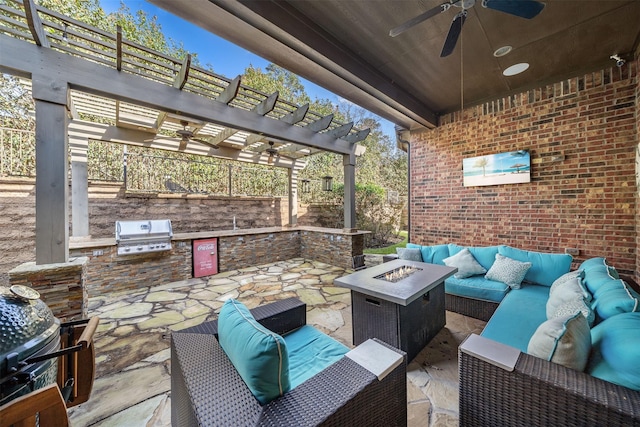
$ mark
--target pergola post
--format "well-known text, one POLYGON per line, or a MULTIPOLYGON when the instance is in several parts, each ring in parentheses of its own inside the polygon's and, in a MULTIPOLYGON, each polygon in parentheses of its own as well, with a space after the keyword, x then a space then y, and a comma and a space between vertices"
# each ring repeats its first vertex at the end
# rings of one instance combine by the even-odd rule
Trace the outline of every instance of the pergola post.
POLYGON ((47 76, 33 75, 33 97, 35 101, 36 123, 35 139, 36 145, 36 264, 66 263, 68 259, 69 238, 68 225, 68 170, 67 97, 68 87, 66 81, 56 80, 47 76))
POLYGON ((343 154, 344 178, 344 227, 345 231, 357 231, 356 224, 355 192, 355 172, 356 158, 355 154, 343 154))
POLYGON ((289 189, 288 194, 288 205, 289 217, 288 226, 294 226, 297 224, 298 206, 298 171, 293 168, 288 169, 288 185, 289 189))
POLYGON ((72 190, 71 194, 72 200, 71 204, 72 214, 72 237, 89 237, 88 192, 88 178, 87 163, 88 141, 87 137, 80 137, 72 135, 69 138, 69 143, 71 150, 71 186, 72 190))

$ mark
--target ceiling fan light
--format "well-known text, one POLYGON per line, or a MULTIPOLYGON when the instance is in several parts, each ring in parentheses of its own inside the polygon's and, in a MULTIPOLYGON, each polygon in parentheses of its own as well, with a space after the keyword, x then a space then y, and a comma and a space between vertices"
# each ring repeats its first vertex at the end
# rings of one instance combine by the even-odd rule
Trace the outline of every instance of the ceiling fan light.
POLYGON ((495 50, 493 54, 494 57, 501 57, 506 55, 512 51, 512 46, 506 45, 495 50))
POLYGON ((503 71, 503 75, 506 76, 513 76, 521 73, 525 71, 529 68, 529 63, 517 63, 507 68, 503 71))

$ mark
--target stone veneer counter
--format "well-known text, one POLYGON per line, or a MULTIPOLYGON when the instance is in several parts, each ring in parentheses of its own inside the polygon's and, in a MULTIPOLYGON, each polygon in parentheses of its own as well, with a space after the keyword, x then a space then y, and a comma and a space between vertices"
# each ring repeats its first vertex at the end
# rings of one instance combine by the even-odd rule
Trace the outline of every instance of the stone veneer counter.
POLYGON ((172 249, 168 251, 126 255, 118 255, 115 238, 70 238, 70 257, 88 257, 86 286, 90 297, 118 291, 138 289, 144 287, 193 278, 193 266, 192 246, 194 240, 218 238, 218 271, 222 272, 250 267, 299 257, 322 262, 347 269, 352 268, 353 256, 363 254, 364 244, 364 235, 370 232, 303 226, 293 227, 274 227, 182 233, 175 233, 172 239, 172 249))

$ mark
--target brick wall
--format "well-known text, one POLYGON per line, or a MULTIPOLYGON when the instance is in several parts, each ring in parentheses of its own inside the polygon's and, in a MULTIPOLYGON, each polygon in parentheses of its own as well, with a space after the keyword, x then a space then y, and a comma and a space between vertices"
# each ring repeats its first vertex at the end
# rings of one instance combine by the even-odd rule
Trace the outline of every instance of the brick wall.
MULTIPOLYGON (((636 77, 636 166, 636 182, 639 182, 640 172, 640 78, 636 77)), ((640 212, 640 188, 636 188, 636 234, 636 260, 635 279, 636 283, 640 283, 640 252, 638 249, 640 246, 640 215, 637 214, 640 212)), ((640 70, 640 46, 636 54, 636 58, 635 62, 636 70, 640 70)))
POLYGON ((411 137, 411 241, 423 244, 457 243, 465 245, 482 245, 505 244, 525 249, 549 252, 562 252, 567 248, 577 248, 580 252, 575 258, 576 262, 595 256, 604 256, 624 274, 634 277, 637 263, 635 149, 638 142, 637 124, 638 100, 637 63, 630 62, 620 69, 614 67, 529 91, 441 117, 441 126, 432 130, 413 131, 411 137), (531 183, 475 187, 463 187, 462 158, 471 157, 527 149, 531 152, 531 183), (564 156, 564 160, 554 161, 556 156, 564 156))

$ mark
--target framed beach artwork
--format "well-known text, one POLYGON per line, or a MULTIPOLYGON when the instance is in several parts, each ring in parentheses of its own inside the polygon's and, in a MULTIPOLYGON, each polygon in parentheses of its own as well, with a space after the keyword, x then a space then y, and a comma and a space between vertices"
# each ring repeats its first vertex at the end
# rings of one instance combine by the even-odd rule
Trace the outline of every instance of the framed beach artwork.
POLYGON ((525 183, 530 182, 530 172, 531 166, 529 150, 520 150, 516 151, 482 156, 463 159, 463 184, 465 187, 474 186, 483 186, 504 184, 525 183))

